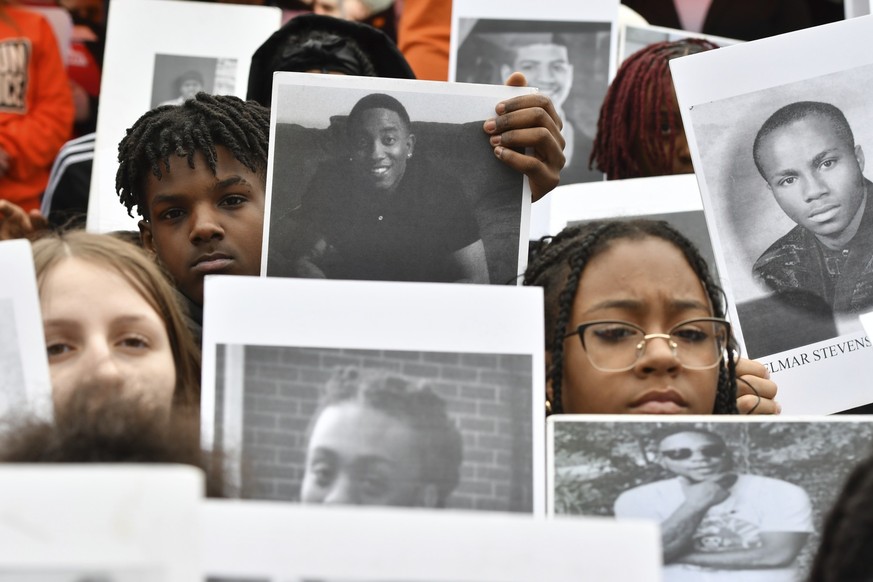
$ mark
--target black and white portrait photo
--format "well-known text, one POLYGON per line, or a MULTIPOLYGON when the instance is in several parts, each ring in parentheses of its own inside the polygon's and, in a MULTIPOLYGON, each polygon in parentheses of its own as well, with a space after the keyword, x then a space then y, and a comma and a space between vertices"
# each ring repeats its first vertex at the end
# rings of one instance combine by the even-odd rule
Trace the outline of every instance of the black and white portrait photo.
POLYGON ((235 94, 237 58, 218 58, 163 54, 155 54, 151 107, 163 105, 180 105, 201 91, 214 94, 235 94))
POLYGON ((503 20, 464 18, 459 20, 459 38, 456 62, 455 82, 503 84, 512 72, 518 71, 524 74, 529 85, 548 95, 564 123, 562 133, 566 143, 564 151, 567 161, 561 173, 561 184, 602 180, 602 173, 588 168, 600 107, 608 86, 611 27, 609 22, 573 22, 518 20, 503 20))
POLYGON ((873 84, 873 66, 761 91, 695 107, 691 114, 714 213, 725 253, 730 279, 748 353, 754 358, 799 347, 860 329, 856 315, 873 309, 873 204, 866 204, 871 183, 865 176, 865 150, 873 147, 873 126, 866 97, 873 84))
POLYGON ((242 497, 307 503, 491 510, 532 513, 533 509, 533 442, 531 392, 531 359, 529 355, 450 353, 231 345, 219 346, 216 375, 216 442, 242 440, 238 464, 242 497), (231 431, 238 431, 238 439, 229 439, 231 431))
POLYGON ((599 515, 652 520, 661 524, 665 582, 703 580, 790 582, 806 578, 825 517, 853 466, 870 453, 873 427, 861 417, 848 421, 782 419, 763 421, 744 419, 718 422, 638 420, 571 416, 550 418, 549 481, 550 507, 555 515, 599 515))
POLYGON ((269 212, 266 233, 266 275, 340 279, 507 284, 518 274, 523 192, 523 176, 502 164, 495 157, 482 126, 500 99, 495 93, 476 94, 469 88, 446 87, 440 94, 426 92, 437 85, 409 82, 394 89, 383 80, 369 80, 382 88, 365 89, 368 80, 288 73, 277 75, 273 90, 278 91, 272 152, 269 212))

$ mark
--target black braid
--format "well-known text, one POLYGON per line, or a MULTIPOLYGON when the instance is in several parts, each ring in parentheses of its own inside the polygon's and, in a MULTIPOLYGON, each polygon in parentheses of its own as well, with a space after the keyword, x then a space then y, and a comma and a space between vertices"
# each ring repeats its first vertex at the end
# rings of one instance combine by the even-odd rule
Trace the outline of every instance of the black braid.
MULTIPOLYGON (((583 271, 592 258, 607 248, 611 242, 622 239, 639 240, 649 236, 668 241, 682 251, 686 259, 703 284, 716 317, 724 317, 726 308, 723 293, 712 277, 706 263, 695 246, 665 221, 639 220, 625 221, 595 221, 579 226, 570 226, 554 237, 545 237, 539 241, 538 248, 524 275, 523 284, 544 287, 545 332, 546 348, 552 358, 548 374, 552 390, 551 410, 555 413, 562 413, 562 387, 564 356, 564 336, 569 325, 574 301, 583 271)), ((721 366, 713 414, 737 414, 736 397, 736 364, 733 358, 729 358, 721 366)), ((729 353, 738 348, 732 336, 728 348, 729 353)))
POLYGON ((873 538, 870 534, 873 522, 873 457, 868 457, 853 470, 825 520, 820 544, 813 561, 809 578, 809 582, 827 582, 873 580, 873 566, 870 562, 869 558, 873 549, 873 538))
POLYGON ((164 170, 168 172, 170 156, 186 157, 189 167, 194 168, 194 157, 197 152, 203 154, 211 171, 216 173, 216 146, 226 147, 238 161, 266 180, 267 159, 269 144, 270 110, 253 101, 245 102, 234 96, 211 95, 202 92, 180 105, 171 105, 156 107, 139 118, 119 144, 119 168, 116 175, 116 192, 132 218, 134 207, 140 216, 149 220, 145 192, 145 184, 149 173, 160 179, 164 170))

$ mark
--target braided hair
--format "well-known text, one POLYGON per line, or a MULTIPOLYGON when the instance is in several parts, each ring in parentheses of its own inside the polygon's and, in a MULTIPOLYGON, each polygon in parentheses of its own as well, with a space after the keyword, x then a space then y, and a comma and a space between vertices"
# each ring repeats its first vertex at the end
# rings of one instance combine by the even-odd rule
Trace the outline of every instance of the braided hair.
POLYGON ((849 580, 870 580, 873 576, 873 566, 869 559, 873 546, 873 537, 870 533, 873 522, 873 504, 870 499, 873 494, 873 455, 862 461, 850 474, 838 498, 832 507, 824 522, 820 544, 812 564, 809 578, 809 582, 835 582, 849 580))
POLYGON ((269 143, 270 111, 253 101, 245 102, 234 96, 211 95, 202 92, 180 105, 160 106, 146 113, 136 121, 119 144, 119 166, 116 176, 116 191, 131 217, 134 207, 144 219, 149 220, 145 188, 148 175, 161 179, 164 171, 169 171, 169 162, 172 155, 186 157, 190 168, 194 168, 194 156, 198 152, 203 154, 212 172, 216 172, 216 146, 226 147, 238 161, 266 180, 267 159, 269 143))
POLYGON ((672 79, 668 63, 671 59, 714 49, 719 47, 707 40, 691 38, 670 42, 662 42, 650 45, 633 54, 623 62, 607 92, 599 116, 593 150, 589 159, 589 167, 595 166, 611 180, 646 176, 640 162, 644 158, 652 161, 656 176, 670 174, 675 147, 671 141, 668 149, 657 147, 663 140, 661 115, 663 110, 667 111, 667 122, 671 131, 677 131, 677 121, 674 107, 665 107, 674 100, 672 79))
MULTIPOLYGON (((692 242, 664 221, 638 219, 626 221, 595 221, 576 226, 569 226, 556 236, 542 238, 524 275, 523 284, 544 287, 546 351, 551 355, 551 364, 547 373, 553 393, 551 410, 556 413, 562 413, 562 383, 564 372, 564 337, 570 321, 573 305, 584 269, 593 257, 604 251, 616 240, 641 240, 647 237, 659 238, 671 243, 680 250, 703 285, 716 317, 725 317, 723 293, 710 274, 708 265, 692 242)), ((737 414, 736 399, 736 365, 733 358, 726 358, 720 368, 713 414, 737 414)), ((731 337, 727 352, 732 353, 736 348, 735 340, 731 337)))

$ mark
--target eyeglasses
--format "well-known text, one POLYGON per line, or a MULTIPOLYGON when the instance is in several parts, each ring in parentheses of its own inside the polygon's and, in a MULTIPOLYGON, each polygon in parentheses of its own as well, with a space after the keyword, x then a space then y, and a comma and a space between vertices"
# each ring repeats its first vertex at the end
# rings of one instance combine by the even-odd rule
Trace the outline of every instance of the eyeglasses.
POLYGON ((648 342, 653 339, 664 339, 668 344, 674 357, 687 369, 700 370, 710 369, 718 365, 724 357, 730 334, 730 323, 718 318, 698 318, 680 322, 667 333, 648 334, 640 327, 628 322, 609 320, 589 322, 579 325, 575 331, 564 335, 565 339, 577 334, 593 368, 607 372, 619 372, 632 369, 643 356, 648 342))
MULTIPOLYGON (((708 459, 721 458, 726 454, 726 447, 721 444, 709 444, 696 449, 700 454, 708 459)), ((677 461, 690 459, 696 450, 686 448, 664 450, 660 451, 661 455, 671 460, 677 461)))

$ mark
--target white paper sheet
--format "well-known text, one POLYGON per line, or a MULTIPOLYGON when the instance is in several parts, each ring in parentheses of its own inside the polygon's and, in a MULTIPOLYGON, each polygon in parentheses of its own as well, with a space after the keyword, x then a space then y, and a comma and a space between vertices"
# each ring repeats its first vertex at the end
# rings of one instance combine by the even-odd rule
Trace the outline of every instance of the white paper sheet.
POLYGON ((206 501, 202 511, 204 543, 203 563, 207 575, 269 580, 275 582, 312 578, 355 582, 365 580, 416 582, 572 582, 579 580, 654 582, 660 579, 660 536, 653 524, 595 519, 562 519, 547 521, 517 516, 376 509, 313 508, 266 502, 206 501), (634 560, 625 559, 628 547, 633 547, 634 560))
POLYGON ((869 379, 873 371, 869 340, 862 330, 855 313, 839 314, 834 318, 788 307, 753 277, 752 266, 767 248, 796 225, 778 206, 752 160, 752 142, 763 122, 781 106, 800 101, 819 101, 833 104, 845 113, 858 145, 873 147, 873 122, 866 107, 873 78, 873 57, 862 47, 873 31, 873 19, 859 18, 672 60, 671 69, 720 271, 724 280, 736 333, 748 354, 763 361, 780 387, 778 399, 787 413, 830 413, 873 402, 869 379))
POLYGON ((191 582, 199 577, 200 503, 203 495, 204 481, 202 472, 192 467, 149 465, 47 465, 5 465, 0 468, 3 495, 0 500, 0 574, 9 576, 6 580, 61 581, 80 580, 89 575, 101 580, 108 579, 124 582, 191 582))
MULTIPOLYGON (((693 174, 678 175, 608 181, 559 187, 532 206, 532 224, 549 225, 538 236, 555 235, 569 225, 585 221, 636 218, 667 221, 695 244, 711 268, 715 270, 714 258, 697 182, 693 174)), ((539 238, 532 233, 532 239, 539 238)))
POLYGON ((87 226, 89 231, 137 230, 138 216, 130 218, 115 192, 118 146, 126 131, 143 114, 159 103, 171 98, 173 80, 190 70, 199 71, 209 92, 245 97, 252 53, 281 25, 281 11, 274 7, 216 4, 170 0, 126 0, 110 4, 107 24, 106 55, 103 68, 100 107, 97 124, 97 136, 89 202, 87 226))
POLYGON ((541 513, 543 506, 542 446, 544 377, 542 290, 535 288, 442 284, 417 284, 236 277, 206 278, 203 348, 202 431, 204 444, 211 447, 217 439, 243 463, 234 467, 230 478, 237 484, 255 483, 255 490, 244 495, 259 498, 297 500, 303 460, 320 389, 339 366, 384 370, 432 388, 447 407, 449 420, 463 436, 462 478, 446 501, 446 506, 541 513), (492 463, 493 473, 482 466, 480 477, 474 472, 483 463, 492 463), (241 479, 247 465, 250 476, 241 479))
POLYGON ((0 288, 0 416, 27 408, 44 418, 51 418, 51 387, 37 286, 30 243, 23 239, 0 242, 0 258, 5 282, 0 288))

